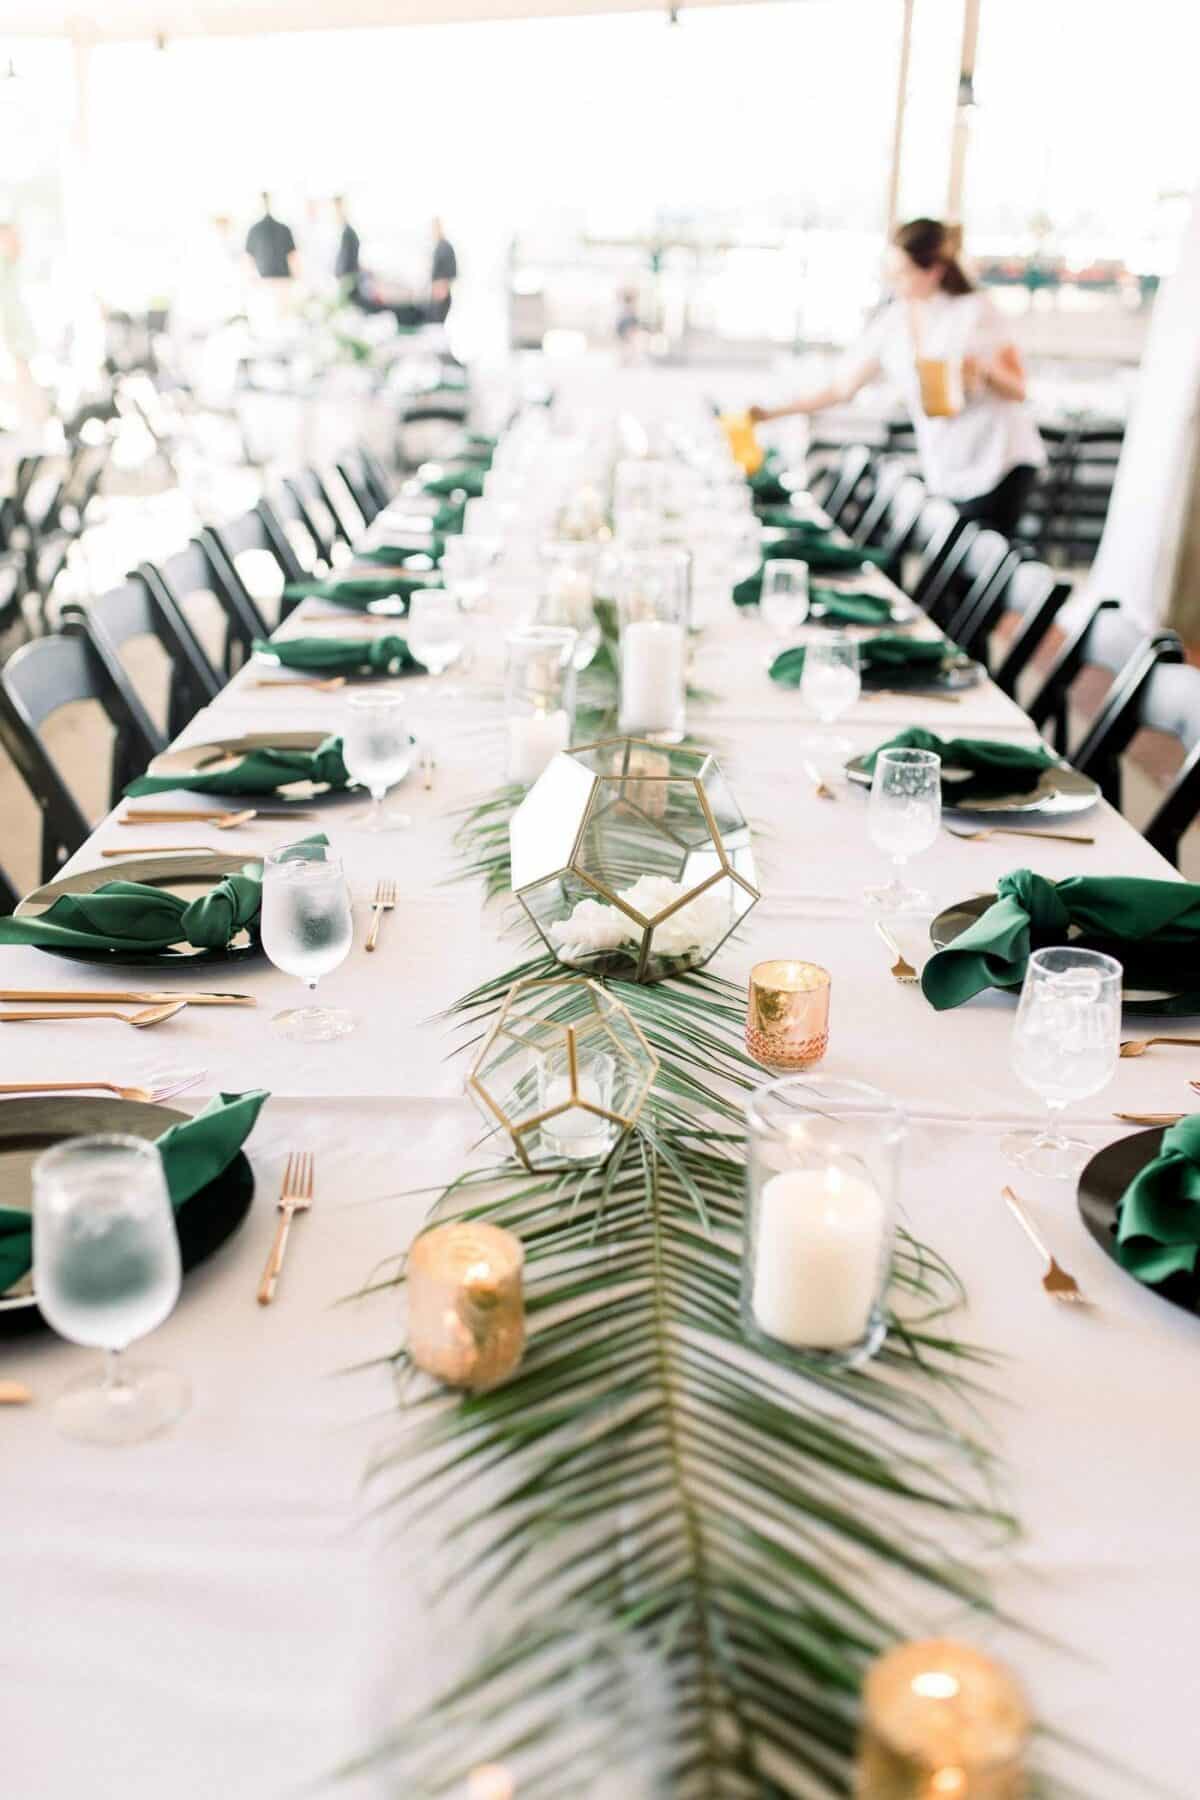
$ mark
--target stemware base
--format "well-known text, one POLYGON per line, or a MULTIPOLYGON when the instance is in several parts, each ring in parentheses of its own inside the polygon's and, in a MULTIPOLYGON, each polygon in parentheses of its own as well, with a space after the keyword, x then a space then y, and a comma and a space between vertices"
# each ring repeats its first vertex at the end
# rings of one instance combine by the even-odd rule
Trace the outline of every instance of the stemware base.
POLYGON ((358 1022, 354 1014, 344 1010, 310 1006, 286 1009, 275 1014, 273 1021, 283 1034, 295 1041, 310 1042, 330 1041, 351 1034, 357 1027, 358 1022))
POLYGON ((111 1380, 105 1367, 95 1369, 64 1387, 54 1407, 55 1424, 63 1435, 83 1442, 117 1446, 140 1442, 163 1433, 186 1411, 190 1403, 190 1387, 185 1378, 169 1370, 122 1360, 118 1374, 111 1380))
POLYGON ((1006 1134, 1001 1141, 1001 1149, 1007 1161, 1030 1173, 1052 1179, 1067 1180, 1076 1178, 1095 1153, 1095 1146, 1075 1138, 1045 1131, 1025 1130, 1006 1134))
POLYGON ((363 831, 378 833, 410 829, 413 822, 411 814, 400 811, 394 811, 386 807, 378 808, 370 806, 348 815, 346 823, 363 831))
POLYGON ((933 897, 926 891, 914 888, 896 879, 887 883, 868 886, 863 890, 866 903, 880 913, 893 914, 931 914, 935 908, 933 897))

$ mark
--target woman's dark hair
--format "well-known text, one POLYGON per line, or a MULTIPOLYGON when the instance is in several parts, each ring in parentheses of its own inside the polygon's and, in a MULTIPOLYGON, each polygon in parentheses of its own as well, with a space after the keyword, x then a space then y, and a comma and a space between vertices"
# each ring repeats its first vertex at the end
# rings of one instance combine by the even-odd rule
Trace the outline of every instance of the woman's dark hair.
POLYGON ((961 248, 961 229, 930 218, 921 217, 900 226, 894 234, 893 242, 911 261, 924 270, 940 267, 942 271, 941 286, 946 293, 957 296, 973 291, 974 285, 962 267, 958 259, 961 248))

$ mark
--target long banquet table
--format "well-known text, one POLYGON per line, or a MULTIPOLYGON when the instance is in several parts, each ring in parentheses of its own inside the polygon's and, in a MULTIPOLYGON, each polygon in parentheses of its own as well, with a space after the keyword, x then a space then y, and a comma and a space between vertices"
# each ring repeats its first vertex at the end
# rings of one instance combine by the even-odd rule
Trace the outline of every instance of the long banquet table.
MULTIPOLYGON (((4 1078, 141 1080, 163 1064, 204 1066, 205 1082, 176 1103, 193 1112, 213 1093, 264 1085, 273 1095, 249 1144, 258 1190, 246 1227, 193 1275, 149 1352, 193 1382, 193 1409, 166 1437, 133 1449, 100 1452, 56 1436, 50 1401, 86 1355, 46 1333, 0 1346, 0 1372, 32 1386, 34 1405, 0 1411, 6 1553, 1 1649, 6 1793, 61 1800, 90 1795, 135 1800, 238 1800, 296 1792, 363 1744, 381 1668, 402 1671, 421 1628, 404 1590, 383 1592, 361 1481, 371 1449, 387 1439, 391 1385, 386 1365, 361 1368, 396 1345, 398 1304, 391 1292, 339 1305, 407 1244, 429 1201, 419 1190, 458 1173, 478 1132, 440 1008, 522 954, 503 902, 485 908, 452 852, 454 811, 501 780, 504 728, 498 699, 503 627, 519 606, 519 580, 477 622, 475 661, 456 698, 425 678, 408 682, 415 729, 437 752, 434 787, 405 783, 413 830, 378 840, 345 823, 353 799, 325 805, 320 823, 344 857, 356 903, 356 947, 327 992, 360 1016, 356 1034, 336 1044, 298 1046, 277 1035, 270 1018, 295 985, 262 961, 210 982, 254 993, 257 1011, 189 1010, 153 1034, 106 1024, 20 1027, 0 1035, 4 1078), (254 1304, 285 1156, 290 1147, 316 1150, 316 1206, 297 1226, 276 1305, 254 1304), (361 951, 377 875, 395 874, 402 896, 373 957, 361 951)), ((970 1298, 955 1333, 1003 1353, 978 1402, 1026 1533, 1015 1551, 995 1556, 998 1599, 1029 1633, 943 1613, 928 1620, 997 1646, 1026 1680, 1041 1718, 1125 1768, 1092 1765, 1080 1789, 1099 1800, 1156 1792, 1196 1793, 1198 1734, 1186 1624, 1200 1588, 1200 1439, 1191 1416, 1188 1356, 1200 1353, 1200 1324, 1119 1273, 1082 1230, 1069 1184, 1018 1183, 1057 1252, 1097 1304, 1089 1314, 1054 1305, 1041 1290, 1037 1261, 1001 1203, 1001 1132, 1040 1113, 1008 1068, 1012 1001, 993 994, 938 1016, 916 988, 898 985, 858 897, 882 866, 866 835, 865 796, 839 782, 836 801, 818 799, 797 763, 798 696, 768 682, 764 629, 731 609, 701 639, 692 678, 715 696, 688 723, 717 750, 760 837, 763 901, 716 966, 737 979, 762 955, 810 956, 833 973, 832 1035, 825 1070, 875 1083, 902 1099, 912 1118, 903 1198, 908 1221, 962 1276, 970 1298)), ((1103 803, 1081 823, 1096 845, 942 836, 916 870, 941 902, 988 890, 1006 869, 1025 863, 1053 878, 1084 870, 1168 877, 1172 871, 1103 803)), ((842 728, 864 750, 908 722, 947 732, 1032 736, 1027 718, 987 684, 952 708, 921 699, 860 701, 842 728)), ((184 740, 199 743, 243 729, 339 728, 338 694, 254 688, 251 668, 189 725, 184 740)), ((1109 1111, 1186 1108, 1188 1057, 1173 1051, 1120 1063, 1113 1085, 1074 1118, 1099 1147, 1124 1131, 1109 1111)), ((0 950, 3 986, 79 986, 82 968, 28 948, 0 950)), ((106 819, 71 866, 93 866, 106 846, 197 841, 194 824, 134 832, 106 819)), ((260 823, 235 834, 249 852, 283 841, 283 826, 260 823)), ((897 928, 906 954, 918 961, 925 928, 910 920, 897 928)), ((308 601, 284 630, 344 614, 308 601)))

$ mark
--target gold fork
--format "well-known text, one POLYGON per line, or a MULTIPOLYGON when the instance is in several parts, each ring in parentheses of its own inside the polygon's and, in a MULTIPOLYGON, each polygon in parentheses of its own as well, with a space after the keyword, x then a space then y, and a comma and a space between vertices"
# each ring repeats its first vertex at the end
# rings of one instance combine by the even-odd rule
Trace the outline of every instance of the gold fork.
POLYGON ((1084 1306, 1089 1304, 1074 1278, 1059 1265, 1037 1231, 1011 1187, 1005 1185, 1002 1191, 1006 1203, 1028 1237, 1048 1265, 1042 1280, 1043 1287, 1054 1299, 1067 1303, 1084 1306))
POLYGON ((812 785, 815 796, 827 800, 836 800, 837 796, 823 779, 815 764, 809 760, 805 760, 802 766, 812 785))
POLYGON ((266 1305, 272 1302, 285 1257, 292 1221, 295 1213, 311 1210, 313 1194, 314 1162, 313 1152, 291 1152, 287 1159, 278 1203, 279 1219, 274 1240, 257 1291, 259 1305, 266 1305))
POLYGON ((326 692, 336 691, 345 686, 348 679, 343 675, 324 678, 290 679, 280 678, 258 678, 251 684, 257 688, 282 688, 305 689, 326 692))
POLYGON ((897 959, 890 971, 896 980, 904 984, 913 984, 919 979, 918 972, 903 955, 896 940, 881 920, 875 920, 875 928, 887 946, 897 959))
POLYGON ((376 947, 377 939, 383 913, 394 908, 396 904, 396 887, 394 879, 381 878, 377 881, 375 896, 371 904, 374 916, 365 947, 366 952, 372 952, 376 947))
POLYGON ((1155 1036, 1147 1038, 1121 1041, 1119 1052, 1121 1058, 1134 1058, 1142 1056, 1153 1045, 1161 1044, 1200 1047, 1200 1039, 1194 1038, 1167 1036, 1155 1036))

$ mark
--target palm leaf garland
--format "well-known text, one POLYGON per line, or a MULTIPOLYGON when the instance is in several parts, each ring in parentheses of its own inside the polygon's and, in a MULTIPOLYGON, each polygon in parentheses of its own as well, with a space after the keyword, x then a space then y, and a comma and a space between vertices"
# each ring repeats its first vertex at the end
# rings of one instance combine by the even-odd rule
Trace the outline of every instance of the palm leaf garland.
MULTIPOLYGON (((406 1795, 455 1793, 477 1762, 521 1757, 523 1797, 584 1792, 584 1756, 557 1756, 571 1664, 569 1618, 581 1607, 647 1655, 669 1687, 670 1791, 715 1800, 850 1792, 859 1687, 866 1663, 889 1644, 928 1625, 922 1607, 989 1607, 980 1554, 1016 1530, 995 1499, 991 1452, 964 1425, 984 1355, 950 1336, 943 1318, 962 1295, 947 1265, 910 1235, 900 1236, 893 1274, 894 1318, 880 1355, 853 1375, 818 1367, 800 1378, 745 1345, 738 1316, 745 1144, 738 1094, 763 1078, 740 1046, 746 996, 721 976, 699 969, 651 987, 609 981, 662 1059, 654 1089, 637 1127, 604 1166, 529 1175, 514 1160, 465 1172, 438 1199, 438 1217, 481 1217, 515 1231, 525 1244, 529 1347, 518 1375, 493 1393, 459 1398, 406 1386, 402 1439, 373 1469, 387 1499, 444 1524, 439 1559, 464 1613, 521 1619, 364 1761, 402 1755, 406 1795)), ((508 821, 522 791, 508 788, 470 810, 458 846, 491 895, 507 890, 508 821)), ((474 989, 451 1010, 473 1044, 515 980, 559 970, 542 954, 474 989)), ((597 1688, 587 1706, 606 1717, 606 1760, 619 1740, 617 1697, 597 1688)))

